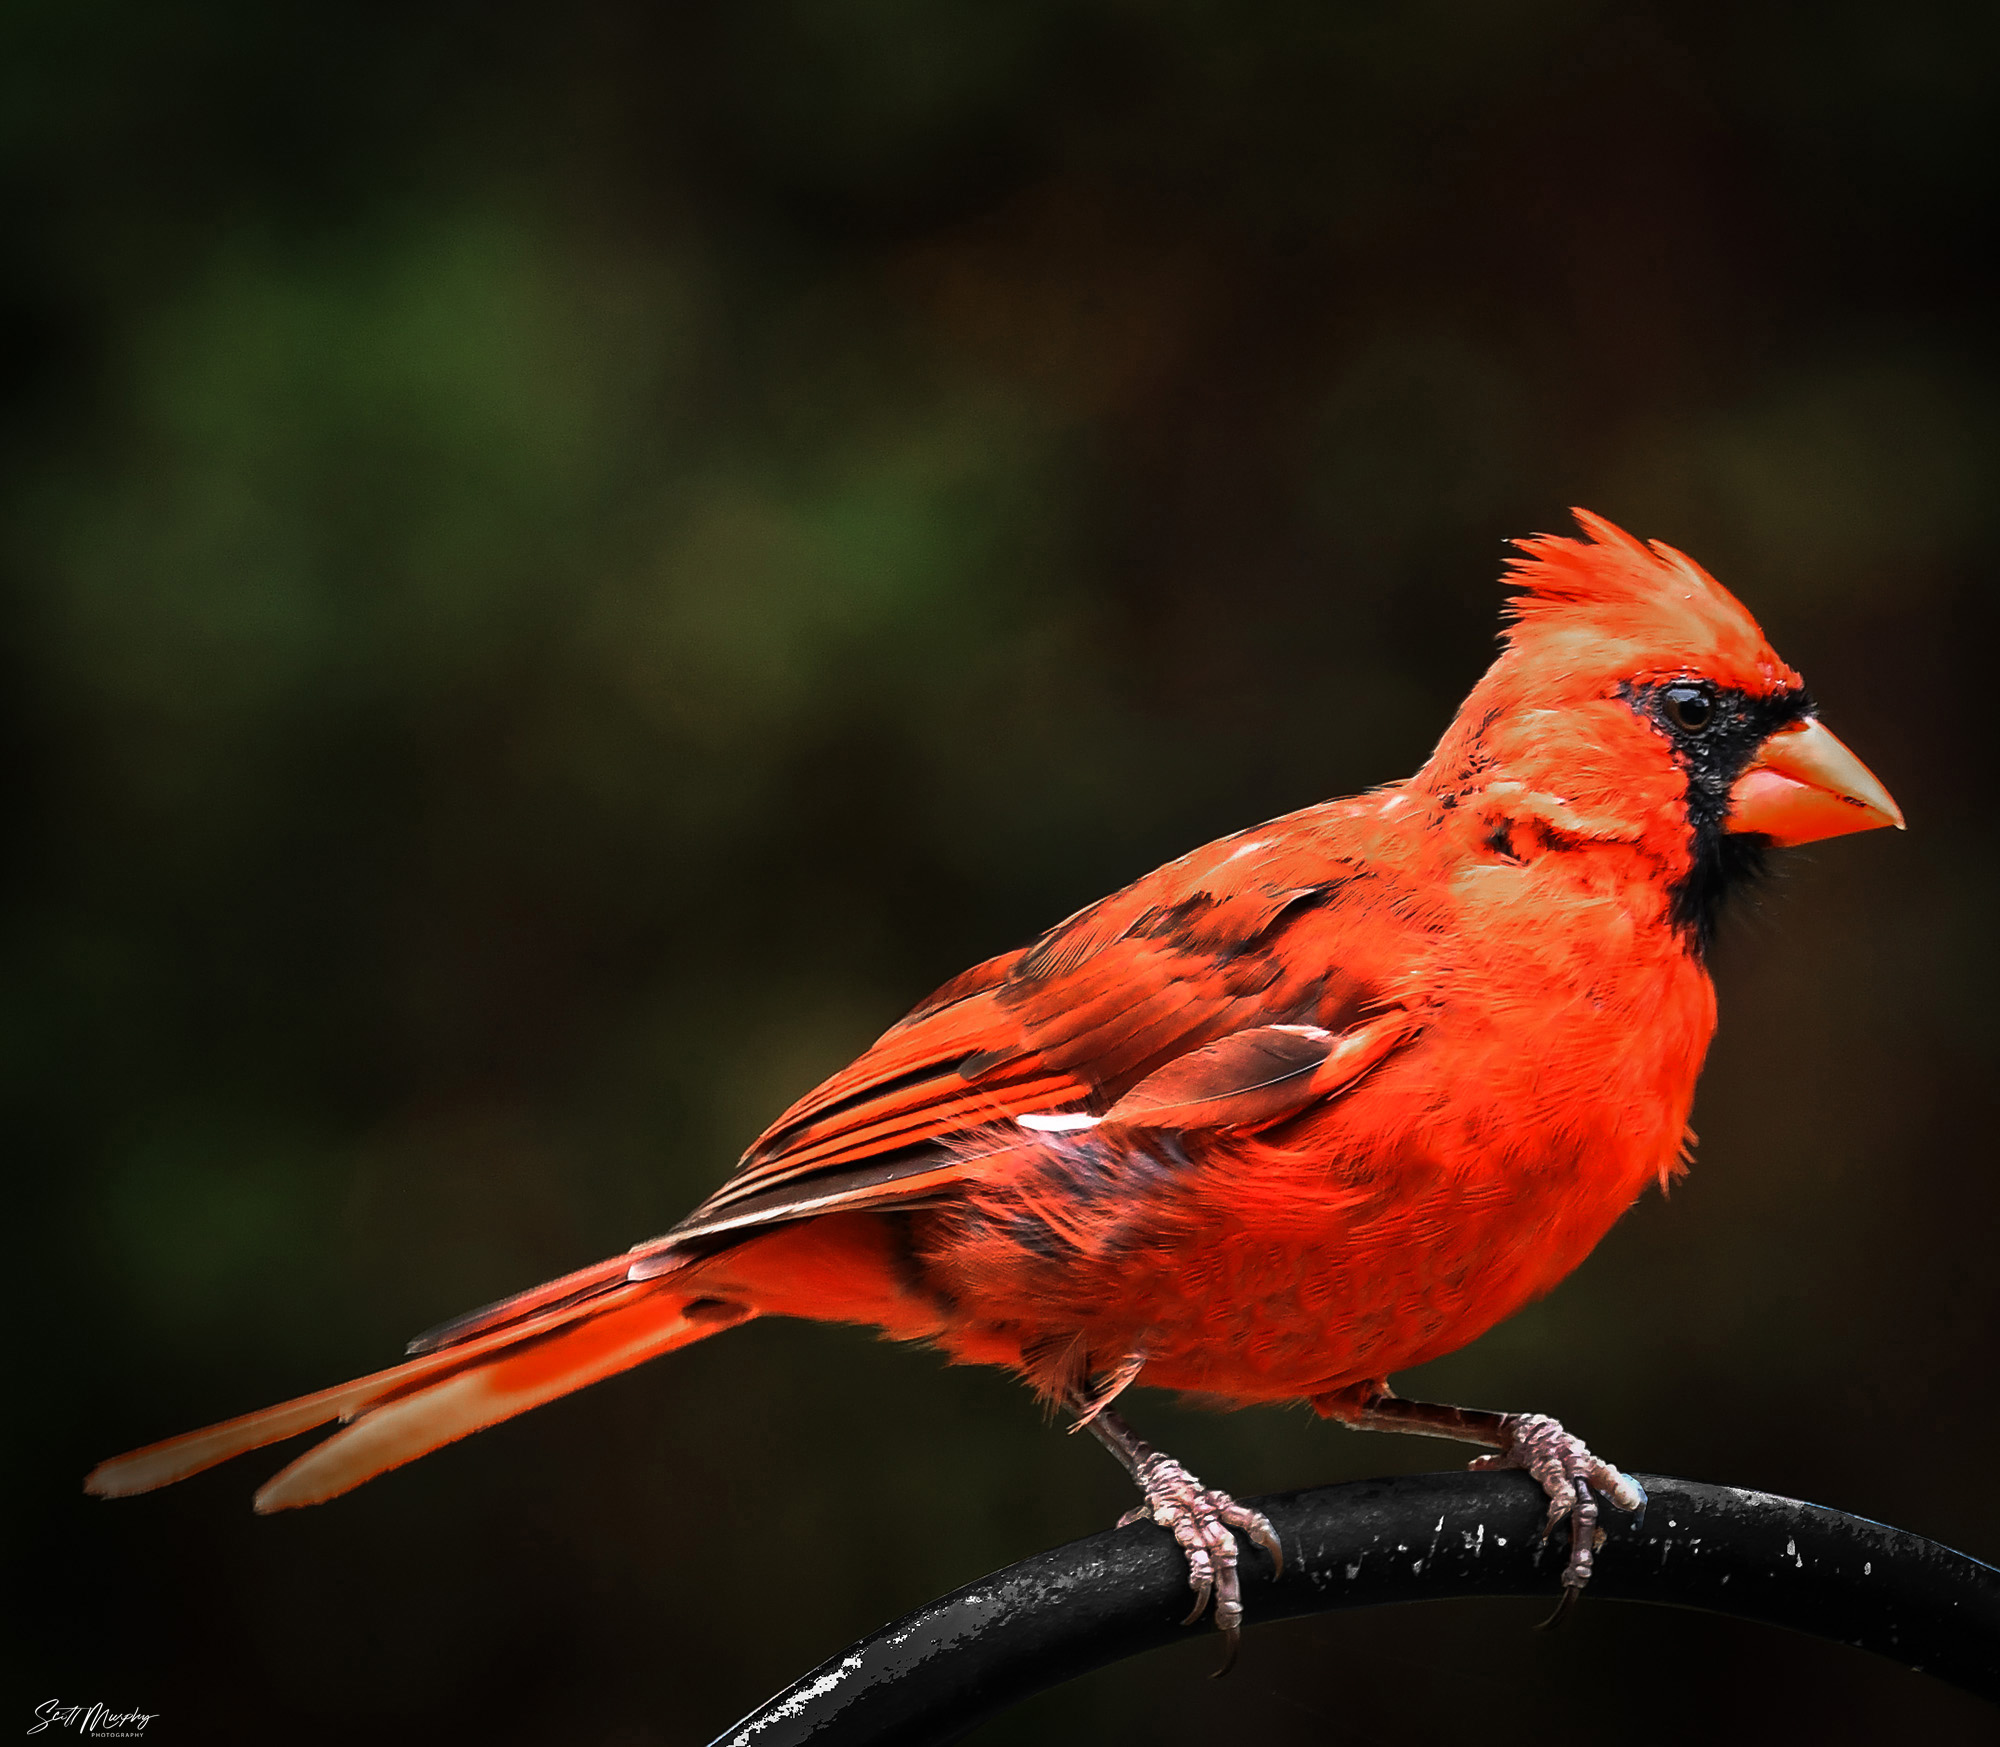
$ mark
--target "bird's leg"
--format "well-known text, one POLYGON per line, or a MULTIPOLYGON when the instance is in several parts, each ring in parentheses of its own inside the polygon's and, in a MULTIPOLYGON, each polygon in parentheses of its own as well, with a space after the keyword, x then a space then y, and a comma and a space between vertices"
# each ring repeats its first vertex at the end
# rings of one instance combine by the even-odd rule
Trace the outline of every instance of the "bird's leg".
POLYGON ((1571 1549, 1562 1580, 1564 1593, 1553 1622, 1589 1581, 1599 1540, 1597 1493, 1601 1492, 1623 1511, 1643 1511, 1647 1498, 1636 1482, 1596 1456, 1556 1420, 1544 1415, 1508 1414, 1407 1400, 1396 1396, 1384 1381, 1330 1393, 1314 1399, 1319 1412, 1357 1429, 1422 1434, 1491 1446, 1496 1453, 1474 1459, 1469 1465, 1474 1470, 1522 1468, 1541 1485, 1550 1502, 1545 1535, 1567 1515, 1571 1526, 1571 1549))
POLYGON ((1207 1488, 1180 1463, 1148 1446, 1116 1412, 1100 1406, 1088 1422, 1088 1429, 1127 1469, 1144 1494, 1144 1503, 1122 1516, 1119 1526, 1146 1519, 1171 1532, 1186 1558, 1195 1602, 1185 1624, 1195 1624, 1214 1602, 1215 1624, 1228 1641, 1222 1673, 1233 1663, 1243 1616, 1238 1570, 1239 1550, 1234 1531, 1240 1531, 1272 1557, 1275 1574, 1282 1571, 1283 1557, 1279 1539, 1268 1519, 1219 1490, 1207 1488))
POLYGON ((1082 1389, 1071 1392, 1068 1400, 1079 1415, 1068 1429, 1071 1434, 1088 1429, 1122 1392, 1134 1382, 1143 1371, 1147 1359, 1143 1351, 1129 1354, 1109 1375, 1088 1378, 1082 1389))

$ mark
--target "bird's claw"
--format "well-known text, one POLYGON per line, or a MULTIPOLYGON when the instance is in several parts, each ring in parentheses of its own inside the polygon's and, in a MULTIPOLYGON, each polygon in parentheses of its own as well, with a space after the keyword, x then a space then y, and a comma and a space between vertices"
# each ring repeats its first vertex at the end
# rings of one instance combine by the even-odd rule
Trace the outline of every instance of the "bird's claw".
POLYGON ((1282 1546, 1267 1517, 1237 1502, 1227 1493, 1203 1487, 1198 1479, 1173 1459, 1150 1454, 1138 1477, 1146 1499, 1120 1519, 1120 1526, 1148 1520, 1172 1533, 1187 1562, 1194 1604, 1184 1623, 1194 1625, 1213 1607, 1215 1624, 1228 1641, 1221 1674, 1233 1664, 1244 1613, 1238 1571, 1240 1556, 1237 1534, 1242 1534, 1271 1557, 1275 1574, 1283 1572, 1282 1546))
POLYGON ((1624 1512, 1644 1511, 1647 1496, 1636 1482, 1596 1456, 1556 1420, 1544 1415, 1509 1415, 1504 1423, 1509 1442, 1503 1449, 1470 1462, 1472 1470, 1522 1469, 1541 1485, 1550 1502, 1543 1534, 1545 1539, 1566 1516, 1570 1523, 1570 1551, 1562 1578, 1563 1594, 1556 1611, 1544 1625, 1553 1625, 1563 1618, 1574 1597, 1588 1584, 1596 1555, 1605 1535, 1598 1525, 1598 1493, 1624 1512))

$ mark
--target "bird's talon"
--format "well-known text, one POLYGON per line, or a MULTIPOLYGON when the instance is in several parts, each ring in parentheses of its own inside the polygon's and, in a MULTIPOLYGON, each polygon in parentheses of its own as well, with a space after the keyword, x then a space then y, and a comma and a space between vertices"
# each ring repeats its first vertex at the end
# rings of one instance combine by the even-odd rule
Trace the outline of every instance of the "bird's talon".
POLYGON ((1238 1575, 1240 1553, 1237 1531, 1271 1555, 1275 1567, 1282 1568, 1282 1547, 1268 1519, 1221 1492, 1204 1488, 1198 1479, 1172 1460, 1150 1455, 1139 1471, 1147 1502, 1126 1513, 1119 1526, 1146 1519, 1171 1532, 1186 1561, 1195 1603, 1183 1623, 1193 1626, 1213 1607, 1216 1626, 1233 1639, 1240 1631, 1243 1612, 1238 1575))
POLYGON ((1580 1587, 1564 1582, 1555 1606, 1548 1616, 1537 1623, 1536 1630, 1551 1631, 1565 1624, 1573 1611, 1581 1593, 1580 1587))
POLYGON ((1180 1624, 1184 1626, 1192 1626, 1199 1622, 1209 1607, 1214 1588, 1211 1579, 1192 1579, 1190 1584, 1195 1596, 1193 1607, 1180 1624))
POLYGON ((1542 1485, 1550 1504, 1541 1534, 1544 1542, 1563 1519, 1570 1523, 1570 1549, 1563 1579, 1565 1599, 1544 1625, 1558 1624, 1571 1599, 1588 1584, 1596 1552, 1608 1538, 1598 1522, 1600 1492, 1622 1511, 1643 1511, 1645 1492, 1621 1472, 1600 1459, 1552 1418, 1539 1415, 1510 1416, 1505 1425, 1509 1441, 1506 1449, 1471 1464, 1479 1469, 1520 1468, 1542 1485))
POLYGON ((1248 1511, 1243 1513, 1247 1520, 1236 1524, 1248 1533, 1253 1543, 1266 1553, 1272 1561, 1274 1579, 1282 1576, 1284 1568, 1284 1555, 1281 1541, 1274 1528, 1262 1514, 1248 1511))

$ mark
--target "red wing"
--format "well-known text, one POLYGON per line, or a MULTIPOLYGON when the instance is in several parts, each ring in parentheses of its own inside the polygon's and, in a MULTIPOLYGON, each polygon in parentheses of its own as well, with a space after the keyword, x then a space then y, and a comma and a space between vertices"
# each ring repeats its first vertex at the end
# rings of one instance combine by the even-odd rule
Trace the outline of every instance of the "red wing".
POLYGON ((1264 829, 1269 841, 1226 840, 1173 864, 1066 921, 1026 949, 988 961, 936 992, 845 1070, 796 1103, 751 1146, 737 1172, 670 1235, 669 1241, 838 1208, 907 1204, 945 1191, 966 1167, 944 1140, 996 1122, 1053 1110, 1101 1115, 1150 1072, 1218 1038, 1263 1024, 1299 1022, 1338 1030, 1368 1004, 1370 991, 1333 969, 1325 951, 1301 950, 1300 932, 1319 922, 1344 883, 1367 875, 1330 857, 1297 820, 1264 829))

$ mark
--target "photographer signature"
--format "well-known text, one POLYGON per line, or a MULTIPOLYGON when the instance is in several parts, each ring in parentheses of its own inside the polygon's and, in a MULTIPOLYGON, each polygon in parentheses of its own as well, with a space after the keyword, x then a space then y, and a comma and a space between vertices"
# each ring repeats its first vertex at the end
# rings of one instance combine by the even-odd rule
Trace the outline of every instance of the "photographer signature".
POLYGON ((35 1706, 33 1714, 36 1720, 26 1732, 30 1736, 41 1734, 52 1727, 76 1731, 86 1740, 138 1739, 158 1714, 135 1710, 116 1711, 102 1703, 66 1705, 57 1698, 35 1706))

